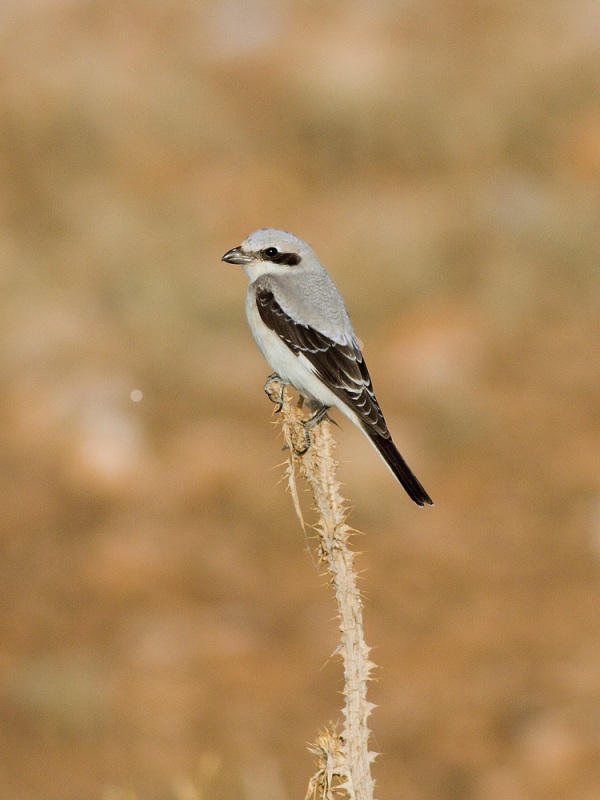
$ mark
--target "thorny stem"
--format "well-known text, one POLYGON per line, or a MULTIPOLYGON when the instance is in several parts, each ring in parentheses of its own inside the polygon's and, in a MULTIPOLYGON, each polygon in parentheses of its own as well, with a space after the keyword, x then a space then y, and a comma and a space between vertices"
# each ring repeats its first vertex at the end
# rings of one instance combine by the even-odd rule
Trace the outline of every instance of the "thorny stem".
MULTIPOLYGON (((292 405, 288 396, 284 395, 280 417, 289 458, 287 474, 296 510, 303 525, 295 480, 295 470, 309 483, 318 517, 315 529, 318 535, 318 561, 325 565, 337 602, 341 640, 338 649, 343 662, 344 676, 344 727, 339 735, 334 728, 320 735, 316 744, 309 749, 316 754, 319 768, 310 783, 307 797, 330 800, 342 790, 352 800, 373 800, 374 784, 370 768, 377 753, 369 751, 369 731, 367 720, 374 706, 366 699, 367 683, 375 666, 369 658, 370 649, 364 641, 362 618, 362 603, 354 567, 354 552, 348 547, 352 530, 346 523, 348 514, 336 475, 337 462, 334 457, 334 443, 329 422, 325 419, 310 431, 311 445, 306 453, 298 454, 296 445, 304 439, 302 411, 292 405)), ((275 380, 270 383, 273 394, 278 394, 279 382, 275 380)))

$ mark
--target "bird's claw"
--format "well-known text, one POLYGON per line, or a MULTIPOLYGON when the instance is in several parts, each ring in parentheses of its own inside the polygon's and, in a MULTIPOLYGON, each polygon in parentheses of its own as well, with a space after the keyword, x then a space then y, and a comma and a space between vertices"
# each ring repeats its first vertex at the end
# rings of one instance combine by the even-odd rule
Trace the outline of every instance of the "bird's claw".
POLYGON ((276 406, 274 413, 279 413, 283 407, 284 393, 285 385, 277 373, 269 375, 264 384, 263 388, 265 393, 271 402, 275 404, 276 406), (279 384, 279 387, 276 392, 272 391, 272 385, 276 380, 279 384))
POLYGON ((322 406, 307 420, 301 423, 303 428, 304 438, 304 447, 300 448, 294 448, 295 455, 300 456, 304 455, 311 448, 311 443, 310 430, 324 419, 329 419, 328 415, 329 407, 327 406, 322 406))
POLYGON ((294 454, 300 457, 307 453, 310 448, 311 444, 310 434, 304 429, 304 438, 305 442, 304 447, 300 448, 294 447, 294 454))

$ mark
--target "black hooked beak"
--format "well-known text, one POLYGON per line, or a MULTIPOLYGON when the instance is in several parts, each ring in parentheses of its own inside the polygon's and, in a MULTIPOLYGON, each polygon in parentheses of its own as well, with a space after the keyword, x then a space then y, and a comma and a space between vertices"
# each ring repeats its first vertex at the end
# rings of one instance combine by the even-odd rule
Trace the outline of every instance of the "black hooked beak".
POLYGON ((230 250, 222 256, 222 261, 227 262, 231 264, 242 265, 250 263, 253 261, 253 257, 248 255, 244 254, 240 246, 238 246, 230 250))

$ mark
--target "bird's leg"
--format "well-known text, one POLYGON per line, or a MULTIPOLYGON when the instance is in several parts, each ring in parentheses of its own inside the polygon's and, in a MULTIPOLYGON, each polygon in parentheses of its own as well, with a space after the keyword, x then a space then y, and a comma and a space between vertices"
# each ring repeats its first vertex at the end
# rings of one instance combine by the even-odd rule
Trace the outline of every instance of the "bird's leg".
POLYGON ((279 413, 283 406, 285 384, 277 373, 272 373, 266 380, 263 388, 269 400, 277 406, 274 413, 279 413), (279 387, 277 391, 272 391, 272 383, 276 381, 279 383, 279 387))
POLYGON ((300 449, 295 448, 295 454, 299 456, 303 455, 307 452, 311 445, 310 430, 316 425, 326 418, 330 407, 323 405, 307 420, 302 423, 304 434, 304 448, 300 449))

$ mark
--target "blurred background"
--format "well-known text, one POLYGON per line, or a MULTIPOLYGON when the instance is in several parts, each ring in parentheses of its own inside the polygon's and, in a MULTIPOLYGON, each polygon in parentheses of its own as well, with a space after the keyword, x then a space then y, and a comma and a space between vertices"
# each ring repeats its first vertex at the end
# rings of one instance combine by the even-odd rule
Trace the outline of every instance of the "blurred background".
POLYGON ((257 227, 280 226, 311 242, 347 301, 394 438, 437 505, 421 511, 409 501, 360 434, 339 419, 340 473, 358 530, 367 640, 380 667, 371 689, 379 800, 596 800, 600 793, 600 7, 596 0, 383 0, 375 4, 358 0, 5 0, 0 10, 0 524, 0 796, 9 800, 285 800, 303 797, 314 766, 305 746, 341 708, 333 601, 284 487, 280 436, 261 386, 269 370, 250 338, 242 311, 246 277, 219 258, 257 227))

